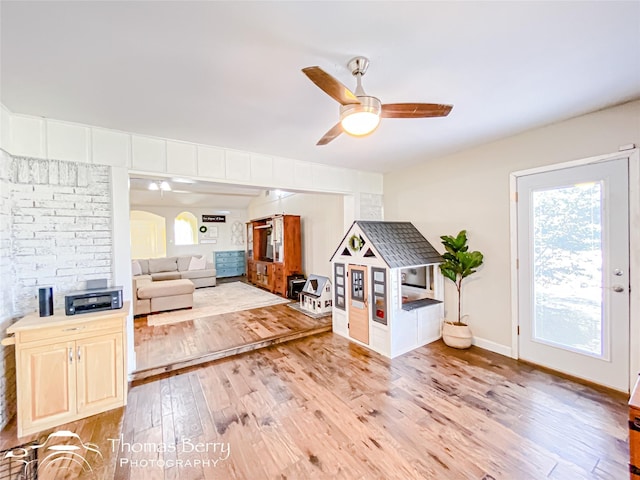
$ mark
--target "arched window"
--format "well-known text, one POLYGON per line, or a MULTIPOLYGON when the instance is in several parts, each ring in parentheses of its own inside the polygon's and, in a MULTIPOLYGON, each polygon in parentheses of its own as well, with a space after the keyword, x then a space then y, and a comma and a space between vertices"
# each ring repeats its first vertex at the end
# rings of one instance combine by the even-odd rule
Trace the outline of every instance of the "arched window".
POLYGON ((198 243, 197 226, 197 219, 191 212, 182 212, 176 216, 174 220, 174 239, 175 245, 194 245, 198 243))

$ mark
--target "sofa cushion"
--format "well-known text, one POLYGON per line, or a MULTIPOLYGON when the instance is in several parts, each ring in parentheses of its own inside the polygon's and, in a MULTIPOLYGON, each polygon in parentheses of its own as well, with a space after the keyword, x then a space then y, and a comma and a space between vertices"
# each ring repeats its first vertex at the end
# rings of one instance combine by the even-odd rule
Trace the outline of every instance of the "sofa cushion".
POLYGON ((136 260, 138 261, 141 267, 142 271, 142 275, 147 275, 150 273, 149 270, 149 264, 148 259, 140 259, 136 260))
POLYGON ((138 288, 144 284, 153 282, 152 281, 152 277, 149 275, 138 275, 140 276, 135 276, 133 279, 133 286, 135 292, 138 288))
POLYGON ((165 272, 155 273, 151 274, 151 278, 156 282, 161 281, 165 281, 181 279, 181 273, 176 271, 172 271, 174 272, 165 272))
POLYGON ((188 270, 189 264, 192 257, 190 255, 188 256, 183 256, 177 257, 177 261, 178 271, 182 272, 188 270))
POLYGON ((184 279, 193 279, 200 278, 215 277, 216 271, 211 269, 203 269, 201 270, 194 270, 183 272, 181 272, 181 277, 184 279))
POLYGON ((192 257, 190 261, 188 269, 189 271, 204 270, 206 267, 206 258, 203 256, 199 257, 192 257))
POLYGON ((142 269, 139 261, 137 260, 132 260, 132 275, 135 276, 142 275, 142 269))
POLYGON ((168 272, 177 271, 177 262, 176 257, 169 257, 165 258, 161 258, 149 259, 149 272, 152 274, 162 272, 168 272))
POLYGON ((172 296, 193 293, 195 288, 193 283, 188 280, 180 279, 182 280, 173 280, 158 282, 153 282, 145 284, 139 287, 137 293, 138 299, 172 296))

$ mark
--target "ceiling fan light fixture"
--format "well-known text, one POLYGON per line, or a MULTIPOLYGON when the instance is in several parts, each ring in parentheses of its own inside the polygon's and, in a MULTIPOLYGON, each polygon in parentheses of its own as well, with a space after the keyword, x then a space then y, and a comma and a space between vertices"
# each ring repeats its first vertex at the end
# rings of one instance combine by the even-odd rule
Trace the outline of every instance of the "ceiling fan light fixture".
POLYGON ((375 97, 365 96, 358 97, 362 104, 345 105, 340 107, 341 125, 345 133, 355 136, 364 136, 374 131, 378 126, 380 122, 381 106, 380 100, 375 97))
POLYGON ((171 185, 166 181, 162 181, 158 180, 159 181, 151 181, 149 184, 148 189, 152 191, 160 191, 162 192, 167 191, 171 191, 172 189, 171 185))

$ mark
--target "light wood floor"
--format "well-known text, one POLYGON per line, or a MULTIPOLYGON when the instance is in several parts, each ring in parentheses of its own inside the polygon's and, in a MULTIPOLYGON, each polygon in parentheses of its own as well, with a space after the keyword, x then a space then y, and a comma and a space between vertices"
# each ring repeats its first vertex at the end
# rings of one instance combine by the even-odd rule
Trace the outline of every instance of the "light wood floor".
POLYGON ((138 380, 254 350, 276 344, 331 330, 331 316, 315 320, 283 304, 274 306, 206 317, 194 320, 159 326, 147 326, 146 315, 136 318, 134 324, 134 334, 137 368, 133 378, 138 380))
MULTIPOLYGON (((51 478, 182 479, 454 479, 628 479, 627 396, 585 386, 475 347, 465 351, 450 349, 439 341, 390 361, 329 332, 225 359, 156 380, 148 380, 130 389, 127 410, 116 410, 70 425, 99 446, 106 457, 97 477, 69 473, 51 478), (116 438, 122 421, 122 446, 103 437, 116 438), (158 454, 161 445, 177 450, 158 454), (194 452, 196 447, 209 452, 194 452)), ((11 429, 2 433, 2 445, 11 444, 11 429)))

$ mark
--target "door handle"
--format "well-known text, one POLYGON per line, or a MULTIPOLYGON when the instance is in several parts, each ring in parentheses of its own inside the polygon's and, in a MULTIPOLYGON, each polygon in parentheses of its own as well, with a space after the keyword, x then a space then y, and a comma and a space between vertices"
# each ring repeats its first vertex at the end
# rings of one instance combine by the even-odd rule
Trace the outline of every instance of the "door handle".
POLYGON ((620 293, 625 291, 625 288, 623 286, 619 285, 615 285, 611 287, 614 292, 620 293))
POLYGON ((73 348, 69 348, 69 363, 72 364, 73 362, 73 348))

